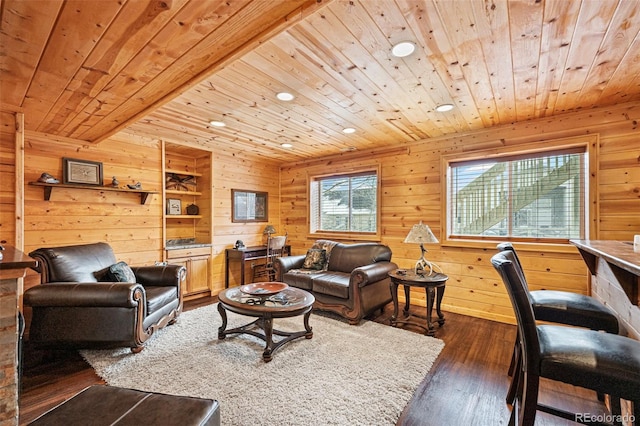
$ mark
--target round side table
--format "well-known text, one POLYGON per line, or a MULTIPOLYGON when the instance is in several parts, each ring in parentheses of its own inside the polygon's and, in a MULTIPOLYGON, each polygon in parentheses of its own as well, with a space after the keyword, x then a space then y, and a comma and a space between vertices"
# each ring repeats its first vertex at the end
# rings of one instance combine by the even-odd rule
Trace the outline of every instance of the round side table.
MULTIPOLYGON (((440 273, 434 273, 430 275, 425 274, 423 275, 417 274, 412 270, 399 269, 389 272, 390 282, 390 289, 393 301, 394 311, 389 323, 393 326, 400 324, 410 324, 415 325, 424 329, 426 335, 435 336, 435 326, 432 320, 432 311, 435 300, 436 303, 436 310, 438 317, 437 323, 441 326, 445 323, 444 316, 441 311, 441 304, 445 289, 445 284, 448 279, 447 275, 440 273), (409 311, 410 299, 410 287, 424 288, 426 292, 426 298, 427 302, 426 311, 426 324, 410 320, 412 316, 409 311), (398 319, 398 288, 401 284, 404 288, 405 298, 405 306, 403 310, 404 315, 404 319, 398 319)), ((423 318, 417 315, 412 315, 421 318, 423 318)))

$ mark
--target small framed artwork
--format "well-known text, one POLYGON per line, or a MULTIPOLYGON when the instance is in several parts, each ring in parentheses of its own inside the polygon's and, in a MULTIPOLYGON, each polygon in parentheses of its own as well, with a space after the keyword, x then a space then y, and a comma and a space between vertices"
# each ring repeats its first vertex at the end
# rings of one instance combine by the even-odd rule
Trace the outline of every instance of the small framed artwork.
POLYGON ((167 215, 181 215, 182 213, 182 209, 181 200, 179 199, 167 199, 167 206, 166 211, 167 215))
POLYGON ((268 222, 268 192, 262 192, 232 189, 232 222, 268 222))
POLYGON ((98 162, 68 158, 64 157, 63 160, 63 184, 76 184, 96 186, 103 186, 103 164, 98 162))

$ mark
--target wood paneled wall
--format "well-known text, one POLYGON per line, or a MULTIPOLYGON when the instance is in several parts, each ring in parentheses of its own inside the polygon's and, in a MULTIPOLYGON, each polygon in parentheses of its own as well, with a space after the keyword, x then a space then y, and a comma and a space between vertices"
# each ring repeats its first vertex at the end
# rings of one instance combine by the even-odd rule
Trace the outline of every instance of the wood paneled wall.
POLYGON ((16 195, 16 131, 17 117, 14 112, 6 111, 0 111, 0 242, 16 246, 16 213, 15 209, 16 195))
MULTIPOLYGON (((247 246, 265 243, 262 231, 267 223, 273 224, 280 235, 287 231, 294 254, 303 254, 313 242, 306 224, 307 194, 307 173, 313 170, 332 171, 379 163, 381 169, 382 199, 381 241, 392 248, 395 260, 401 267, 411 267, 419 256, 419 247, 402 243, 410 227, 420 219, 429 224, 437 236, 441 237, 440 208, 442 202, 440 157, 445 154, 493 147, 510 146, 564 137, 597 133, 600 141, 598 164, 599 183, 596 200, 598 214, 596 239, 629 240, 640 231, 640 148, 638 126, 640 103, 630 103, 607 109, 587 111, 465 134, 427 140, 380 151, 350 153, 330 158, 284 166, 246 156, 241 152, 214 153, 213 168, 214 225, 212 290, 215 294, 224 287, 225 250, 241 238, 247 246), (231 189, 248 189, 269 192, 269 222, 231 223, 231 189)), ((160 195, 155 195, 143 206, 133 194, 55 188, 49 201, 44 201, 42 188, 25 185, 25 252, 41 247, 107 240, 113 247, 118 258, 134 265, 149 264, 162 258, 162 204, 160 195)), ((145 189, 162 190, 162 162, 159 142, 119 134, 97 145, 28 131, 25 137, 25 182, 35 181, 44 170, 61 179, 63 156, 103 162, 106 182, 115 174, 121 185, 140 181, 145 189)), ((494 244, 478 247, 429 247, 428 258, 441 266, 450 277, 443 306, 450 311, 507 322, 513 322, 512 310, 502 284, 489 263, 494 244)), ((589 291, 587 270, 575 249, 551 247, 520 252, 532 288, 567 289, 585 293, 589 291)), ((414 303, 424 304, 424 295, 414 293, 414 303)), ((230 281, 237 284, 239 270, 233 268, 230 281)))
POLYGON ((161 177, 161 150, 158 141, 137 141, 113 137, 99 144, 93 144, 71 139, 53 138, 45 134, 28 132, 25 138, 25 214, 26 218, 25 233, 25 253, 40 247, 89 243, 103 241, 111 245, 119 258, 134 266, 162 260, 162 200, 159 194, 150 195, 145 205, 140 204, 140 197, 131 193, 59 188, 54 188, 49 202, 43 199, 43 188, 27 185, 32 181, 36 181, 42 172, 47 172, 62 181, 62 157, 103 162, 104 183, 110 185, 112 177, 116 176, 121 186, 140 182, 144 189, 161 191, 163 181, 161 177))
MULTIPOLYGON (((162 198, 160 194, 151 195, 145 205, 140 205, 140 199, 136 194, 59 188, 53 188, 50 201, 44 201, 42 188, 25 184, 25 253, 40 247, 78 244, 106 241, 113 247, 117 258, 133 265, 151 264, 162 259, 163 242, 162 227, 162 198)), ((144 189, 161 191, 163 183, 162 174, 162 159, 160 142, 118 134, 98 144, 64 138, 55 138, 43 133, 28 132, 26 136, 26 155, 25 182, 36 181, 42 172, 46 171, 62 181, 62 157, 68 157, 103 162, 105 184, 110 184, 113 175, 117 177, 121 186, 139 181, 144 189)), ((263 242, 262 230, 267 223, 231 223, 231 188, 265 191, 269 192, 269 223, 279 225, 279 165, 266 162, 256 163, 237 152, 230 154, 214 154, 214 173, 213 192, 214 202, 213 271, 211 284, 214 294, 224 288, 225 249, 233 246, 237 238, 249 245, 257 245, 263 242)), ((25 288, 38 284, 33 277, 25 288)))
MULTIPOLYGON (((588 201, 597 204, 596 235, 591 235, 591 239, 630 240, 640 231, 640 133, 637 128, 640 117, 640 103, 632 103, 612 108, 586 111, 464 134, 459 134, 426 140, 385 151, 352 153, 325 159, 289 165, 281 168, 281 213, 284 229, 289 232, 294 254, 303 254, 315 239, 307 234, 307 174, 317 170, 338 171, 364 161, 381 164, 382 199, 381 212, 382 242, 392 248, 394 261, 402 267, 412 267, 420 253, 417 246, 402 243, 411 226, 421 220, 429 225, 437 236, 442 240, 441 205, 445 200, 441 190, 441 156, 478 149, 507 147, 572 136, 599 134, 598 183, 596 199, 588 201)), ((454 312, 506 322, 514 322, 512 309, 502 283, 489 261, 495 250, 494 242, 477 246, 430 246, 427 258, 439 264, 449 276, 443 307, 454 312)), ((587 294, 589 290, 589 276, 583 261, 573 246, 536 246, 519 250, 530 286, 534 289, 555 289, 570 290, 587 294)), ((424 305, 424 294, 413 292, 413 302, 424 305)))
MULTIPOLYGON (((285 230, 281 224, 279 165, 275 163, 263 161, 257 162, 239 152, 233 154, 215 152, 214 158, 214 265, 213 281, 219 291, 224 288, 225 249, 233 246, 237 240, 242 240, 246 246, 266 244, 266 237, 262 234, 266 224, 274 224, 278 235, 284 234, 285 230), (268 222, 233 223, 231 220, 231 189, 242 189, 268 192, 268 222)), ((231 265, 230 285, 237 285, 240 281, 238 265, 231 265)), ((250 274, 249 268, 245 273, 250 274)), ((214 293, 218 292, 214 287, 214 293)))

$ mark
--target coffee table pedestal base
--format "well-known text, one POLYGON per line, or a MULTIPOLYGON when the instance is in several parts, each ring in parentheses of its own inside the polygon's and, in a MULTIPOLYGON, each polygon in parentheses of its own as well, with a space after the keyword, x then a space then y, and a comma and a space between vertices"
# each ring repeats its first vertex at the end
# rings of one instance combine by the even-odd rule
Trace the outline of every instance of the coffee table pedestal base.
MULTIPOLYGON (((227 318, 225 306, 219 302, 218 309, 222 319, 222 324, 219 328, 218 333, 218 339, 223 340, 227 335, 238 334, 248 334, 261 339, 266 343, 262 357, 265 362, 271 361, 275 351, 285 344, 295 339, 302 337, 310 340, 313 336, 312 328, 309 324, 309 319, 311 312, 311 306, 304 313, 304 317, 303 321, 305 330, 296 332, 289 332, 278 330, 273 328, 273 316, 267 313, 248 324, 242 326, 227 330, 227 318), (277 341, 273 341, 273 335, 282 336, 284 337, 277 341)), ((241 311, 236 313, 244 314, 241 311)), ((237 310, 229 309, 235 312, 237 310)))

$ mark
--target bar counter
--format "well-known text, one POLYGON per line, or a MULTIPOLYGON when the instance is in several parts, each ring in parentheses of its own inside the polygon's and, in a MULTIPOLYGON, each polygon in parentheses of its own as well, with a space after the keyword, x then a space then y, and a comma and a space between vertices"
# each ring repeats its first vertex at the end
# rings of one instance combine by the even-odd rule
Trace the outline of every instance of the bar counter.
POLYGON ((570 242, 577 247, 592 276, 591 295, 602 301, 614 310, 618 315, 619 319, 629 335, 640 340, 640 252, 634 251, 633 242, 605 240, 571 240, 570 242))

